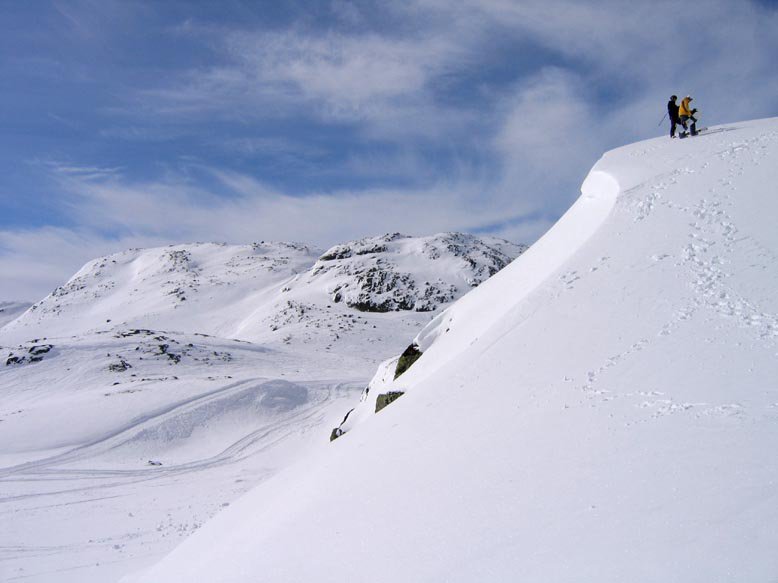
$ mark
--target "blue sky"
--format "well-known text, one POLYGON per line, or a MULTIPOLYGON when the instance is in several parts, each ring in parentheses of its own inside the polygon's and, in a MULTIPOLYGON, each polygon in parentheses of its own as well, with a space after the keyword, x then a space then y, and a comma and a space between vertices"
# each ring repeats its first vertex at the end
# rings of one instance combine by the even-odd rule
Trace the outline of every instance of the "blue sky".
POLYGON ((324 247, 356 237, 396 231, 422 235, 449 229, 492 234, 531 243, 570 206, 588 169, 606 148, 666 133, 658 124, 670 93, 694 95, 707 124, 778 115, 776 69, 778 17, 775 3, 720 0, 698 3, 684 13, 679 2, 572 2, 529 0, 410 0, 404 3, 333 1, 114 2, 110 0, 0 1, 0 299, 39 299, 91 258, 130 247, 209 240, 243 243, 265 239, 301 241, 324 247))

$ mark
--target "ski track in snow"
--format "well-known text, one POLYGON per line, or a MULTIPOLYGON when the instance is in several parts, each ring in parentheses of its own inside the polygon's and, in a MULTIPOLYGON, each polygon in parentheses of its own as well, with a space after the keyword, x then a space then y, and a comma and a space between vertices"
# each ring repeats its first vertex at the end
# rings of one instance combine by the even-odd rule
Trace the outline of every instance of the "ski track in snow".
POLYGON ((84 580, 84 570, 97 580, 106 575, 94 572, 95 563, 89 561, 73 565, 74 557, 97 555, 103 568, 109 564, 105 557, 115 553, 117 566, 142 557, 150 552, 157 556, 180 538, 186 536, 228 503, 220 500, 229 500, 274 473, 273 467, 254 467, 253 457, 282 446, 296 436, 312 430, 323 443, 327 427, 324 422, 333 419, 327 408, 332 402, 341 403, 344 396, 353 396, 362 385, 320 382, 297 382, 311 387, 307 401, 276 417, 273 421, 241 437, 213 456, 184 463, 159 466, 141 466, 130 469, 101 468, 101 456, 130 443, 145 431, 187 416, 208 406, 229 407, 231 400, 253 386, 261 388, 280 381, 250 378, 238 381, 164 408, 135 420, 131 423, 92 442, 49 457, 0 469, 0 520, 13 524, 16 516, 32 516, 45 512, 80 512, 79 507, 100 508, 104 502, 126 510, 147 528, 134 532, 127 527, 108 529, 112 534, 98 539, 78 540, 66 545, 17 544, 0 546, 0 571, 4 581, 28 580, 41 581, 71 579, 84 580), (170 497, 175 499, 181 479, 195 485, 198 480, 205 480, 219 470, 218 481, 234 484, 231 488, 222 488, 218 505, 201 501, 191 504, 171 503, 170 497), (146 491, 158 491, 162 499, 169 499, 160 508, 164 513, 162 524, 150 529, 148 524, 155 509, 134 508, 131 502, 134 491, 141 487, 146 491), (56 566, 50 570, 38 569, 28 574, 19 566, 46 559, 56 566), (241 478, 247 471, 251 478, 241 478))
MULTIPOLYGON (((318 420, 320 401, 312 404, 270 427, 252 432, 230 445, 217 455, 192 462, 162 467, 151 467, 140 470, 76 469, 67 469, 60 466, 92 459, 127 442, 150 425, 184 414, 190 409, 214 398, 211 394, 177 406, 162 414, 151 417, 117 434, 92 444, 80 447, 66 453, 0 470, 0 482, 3 478, 45 480, 64 480, 88 478, 140 477, 146 479, 214 467, 218 465, 239 461, 249 455, 270 447, 301 427, 315 426, 314 420, 318 420)), ((54 495, 62 492, 47 492, 4 498, 0 497, 0 503, 32 497, 54 495)), ((216 397, 223 398, 223 391, 242 388, 248 381, 244 381, 218 391, 216 397)), ((115 485, 110 483, 100 487, 111 487, 115 485)))

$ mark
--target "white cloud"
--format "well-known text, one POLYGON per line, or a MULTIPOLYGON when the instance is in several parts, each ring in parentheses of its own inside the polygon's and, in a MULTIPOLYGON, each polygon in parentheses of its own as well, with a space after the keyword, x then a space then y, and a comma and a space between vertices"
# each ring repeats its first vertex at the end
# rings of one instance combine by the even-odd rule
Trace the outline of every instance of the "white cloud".
POLYGON ((236 119, 301 118, 323 123, 345 124, 375 139, 411 138, 422 135, 437 139, 441 132, 452 133, 473 125, 473 112, 436 102, 430 84, 472 60, 471 42, 464 32, 458 36, 446 23, 436 23, 433 30, 420 30, 412 34, 379 33, 352 29, 346 32, 331 30, 312 30, 294 27, 279 31, 255 31, 200 28, 188 25, 186 34, 203 36, 218 50, 220 65, 190 69, 154 87, 140 89, 131 95, 137 101, 123 113, 194 119, 211 116, 232 120, 236 119))
POLYGON ((346 116, 371 117, 371 111, 377 101, 397 99, 405 95, 414 95, 423 90, 428 75, 426 68, 433 66, 442 53, 450 52, 450 47, 436 46, 432 42, 410 43, 388 39, 377 35, 348 35, 329 33, 316 37, 290 32, 265 35, 235 34, 228 38, 230 51, 250 70, 254 71, 260 83, 276 85, 290 84, 302 97, 324 103, 335 116, 341 113, 346 116))
POLYGON ((398 231, 418 235, 455 230, 469 231, 529 212, 530 208, 519 198, 507 207, 491 205, 480 183, 439 183, 423 190, 398 191, 379 189, 312 194, 304 197, 295 197, 276 192, 250 176, 213 169, 213 175, 232 196, 215 196, 182 181, 133 183, 116 176, 73 171, 69 168, 57 173, 77 229, 49 228, 0 231, 0 270, 15 275, 3 283, 0 299, 37 299, 66 280, 83 264, 92 258, 129 247, 143 247, 194 241, 220 241, 244 243, 260 240, 300 241, 324 247, 347 240, 380 233, 398 231))
MULTIPOLYGON (((402 230, 419 233, 435 230, 474 228, 504 219, 507 209, 478 204, 483 185, 439 183, 423 190, 404 190, 372 189, 361 191, 344 190, 296 197, 277 192, 248 175, 214 169, 213 173, 230 197, 215 197, 184 182, 162 182, 131 184, 116 180, 92 180, 76 182, 68 178, 67 187, 78 202, 72 207, 80 224, 94 231, 125 232, 156 239, 191 240, 209 239, 246 242, 258 239, 291 239, 327 245, 349 238, 385 231, 402 230)), ((526 209, 518 205, 512 210, 519 212, 526 209)))
POLYGON ((520 160, 529 167, 547 169, 558 168, 562 161, 567 162, 589 148, 580 148, 580 142, 594 126, 596 114, 592 113, 585 98, 586 92, 577 76, 557 68, 547 68, 531 79, 525 81, 516 88, 516 92, 505 100, 504 122, 496 137, 497 146, 506 160, 520 160))
POLYGON ((331 3, 331 10, 334 15, 343 22, 354 26, 364 24, 364 18, 362 13, 358 7, 352 2, 344 0, 333 0, 331 3))
MULTIPOLYGON (((491 108, 503 98, 504 87, 485 93, 483 101, 472 100, 455 106, 438 95, 441 86, 489 63, 499 39, 520 39, 528 55, 516 55, 532 64, 532 53, 558 55, 555 66, 580 76, 580 87, 592 87, 585 104, 605 119, 628 110, 623 134, 630 138, 649 135, 669 93, 696 93, 710 122, 766 115, 774 111, 774 96, 778 81, 772 73, 772 56, 778 49, 778 14, 746 1, 720 0, 697 3, 693 10, 683 10, 672 1, 624 3, 613 1, 579 2, 575 1, 515 0, 420 0, 370 8, 391 12, 391 22, 407 24, 379 33, 354 25, 362 16, 353 3, 337 1, 330 6, 350 26, 325 30, 292 26, 280 31, 207 29, 187 26, 188 34, 205 36, 220 55, 220 65, 193 69, 156 87, 138 92, 145 111, 165 116, 223 116, 231 119, 272 118, 305 118, 325 123, 346 123, 369 139, 401 143, 421 138, 441 142, 470 137, 475 129, 496 124, 491 108)), ((530 82, 539 71, 516 69, 517 83, 530 82)), ((545 128, 563 127, 568 121, 546 116, 545 128)))

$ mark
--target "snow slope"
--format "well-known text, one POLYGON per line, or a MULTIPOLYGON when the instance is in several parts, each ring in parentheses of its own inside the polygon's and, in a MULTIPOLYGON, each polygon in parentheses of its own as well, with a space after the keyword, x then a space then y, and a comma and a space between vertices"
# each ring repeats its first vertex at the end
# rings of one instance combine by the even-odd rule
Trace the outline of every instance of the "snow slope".
POLYGON ((365 381, 345 367, 343 355, 329 354, 329 368, 338 370, 338 377, 328 376, 326 366, 317 371, 290 351, 269 349, 256 344, 196 334, 125 329, 64 338, 45 338, 12 347, 0 371, 0 522, 0 581, 108 583, 159 558, 237 497, 327 438, 330 429, 365 381))
MULTIPOLYGON (((403 396, 321 451, 252 490, 150 570, 129 580, 144 583, 270 581, 419 581, 656 582, 773 581, 778 573, 778 300, 778 232, 773 225, 778 205, 778 118, 719 127, 690 140, 651 139, 606 153, 584 181, 581 197, 560 222, 526 254, 444 312, 416 338, 425 354, 400 378, 378 382, 382 390, 405 391, 403 396)), ((377 397, 372 390, 361 407, 370 407, 377 397)))
POLYGON ((0 303, 0 328, 17 318, 27 310, 32 304, 21 302, 13 302, 5 301, 0 303))
POLYGON ((0 581, 105 583, 154 562, 236 498, 316 446, 326 445, 330 431, 364 386, 376 364, 398 350, 440 309, 506 265, 524 247, 492 238, 450 233, 427 237, 381 236, 339 245, 322 254, 298 244, 266 243, 244 246, 196 244, 127 251, 90 262, 65 284, 0 331, 0 523, 0 581))

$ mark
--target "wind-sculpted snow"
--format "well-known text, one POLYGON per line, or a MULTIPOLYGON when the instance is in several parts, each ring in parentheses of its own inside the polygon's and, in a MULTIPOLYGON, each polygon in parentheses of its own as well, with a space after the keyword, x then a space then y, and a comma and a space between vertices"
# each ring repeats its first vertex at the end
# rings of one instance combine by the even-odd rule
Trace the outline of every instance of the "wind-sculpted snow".
MULTIPOLYGON (((435 347, 433 359, 437 368, 446 360, 457 358, 472 340, 504 318, 506 299, 512 305, 527 297, 573 256, 600 227, 613 209, 621 187, 614 175, 599 168, 609 166, 603 159, 590 171, 581 188, 582 196, 543 237, 519 257, 509 271, 502 272, 439 314, 416 336, 411 345, 423 354, 435 347), (467 333, 458 335, 449 333, 454 329, 465 329, 467 333)), ((338 436, 350 430, 377 410, 376 401, 388 392, 405 392, 406 378, 395 381, 387 377, 388 363, 397 363, 398 357, 382 364, 352 413, 336 430, 338 436)))
POLYGON ((320 452, 254 489, 154 567, 126 580, 134 583, 271 580, 275 582, 311 581, 540 582, 771 581, 778 572, 778 457, 778 231, 774 224, 778 206, 778 118, 723 126, 689 140, 652 139, 605 153, 585 181, 580 199, 556 227, 527 253, 444 312, 418 340, 424 354, 395 380, 392 359, 384 363, 371 384, 385 393, 403 391, 403 395, 320 452))
MULTIPOLYGON (((427 352, 436 340, 451 330, 452 326, 465 328, 469 335, 478 335, 492 326, 505 316, 505 288, 511 289, 511 305, 527 297, 572 257, 601 226, 612 210, 620 190, 620 184, 611 171, 601 170, 607 164, 604 160, 597 163, 586 178, 581 188, 581 196, 557 223, 521 257, 511 271, 470 294, 438 316, 435 321, 423 329, 414 341, 421 351, 427 352)), ((454 354, 465 348, 463 345, 438 347, 443 354, 454 354)), ((461 341, 468 342, 466 335, 461 341)))

